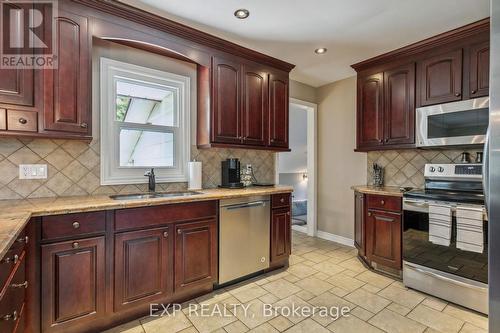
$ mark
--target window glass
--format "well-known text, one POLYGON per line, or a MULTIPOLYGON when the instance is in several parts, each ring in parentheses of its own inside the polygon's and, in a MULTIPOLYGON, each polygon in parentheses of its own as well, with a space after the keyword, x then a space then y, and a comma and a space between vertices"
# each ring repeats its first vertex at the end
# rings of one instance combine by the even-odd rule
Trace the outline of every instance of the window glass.
POLYGON ((174 137, 173 133, 158 132, 142 130, 120 129, 120 167, 170 167, 174 166, 174 137))

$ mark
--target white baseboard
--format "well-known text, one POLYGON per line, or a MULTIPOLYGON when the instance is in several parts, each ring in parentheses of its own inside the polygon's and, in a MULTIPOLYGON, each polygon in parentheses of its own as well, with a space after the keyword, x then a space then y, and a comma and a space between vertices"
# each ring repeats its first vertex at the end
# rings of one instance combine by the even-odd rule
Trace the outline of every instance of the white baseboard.
POLYGON ((320 238, 338 243, 344 245, 349 246, 354 248, 354 240, 349 238, 338 235, 333 234, 323 231, 318 230, 317 233, 317 237, 320 238))
POLYGON ((292 229, 299 232, 306 233, 306 234, 308 233, 308 229, 307 226, 292 225, 292 229))

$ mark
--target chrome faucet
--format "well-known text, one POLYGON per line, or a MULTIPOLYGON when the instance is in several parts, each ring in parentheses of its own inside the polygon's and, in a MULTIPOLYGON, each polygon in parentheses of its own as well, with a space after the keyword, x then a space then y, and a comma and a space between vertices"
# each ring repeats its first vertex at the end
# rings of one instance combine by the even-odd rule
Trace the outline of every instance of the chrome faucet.
POLYGON ((143 175, 149 178, 148 188, 150 193, 151 192, 155 192, 156 183, 154 169, 153 167, 152 169, 143 175))

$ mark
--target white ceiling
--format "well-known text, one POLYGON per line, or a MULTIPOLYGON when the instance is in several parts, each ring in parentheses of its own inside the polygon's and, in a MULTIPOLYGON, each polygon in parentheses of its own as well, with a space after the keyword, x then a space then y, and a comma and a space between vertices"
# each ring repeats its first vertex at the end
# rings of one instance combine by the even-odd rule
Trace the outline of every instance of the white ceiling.
POLYGON ((204 31, 297 65, 291 74, 292 79, 314 86, 320 86, 355 74, 350 65, 377 55, 478 20, 489 16, 489 0, 292 0, 121 0, 129 4, 194 27, 204 31), (246 8, 251 12, 247 20, 236 19, 233 14, 237 8, 246 8), (328 47, 328 54, 317 55, 312 51, 319 47, 328 47))

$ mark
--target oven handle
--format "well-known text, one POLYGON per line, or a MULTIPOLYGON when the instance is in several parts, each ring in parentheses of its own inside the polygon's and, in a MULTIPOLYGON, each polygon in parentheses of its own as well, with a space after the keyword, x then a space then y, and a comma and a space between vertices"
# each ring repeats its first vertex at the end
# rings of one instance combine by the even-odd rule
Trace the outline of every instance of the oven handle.
POLYGON ((403 210, 420 212, 424 212, 428 211, 429 205, 429 203, 425 201, 420 201, 414 200, 404 199, 403 204, 403 210))
POLYGON ((424 270, 413 265, 405 262, 405 265, 409 266, 412 269, 418 271, 418 272, 446 282, 453 283, 467 288, 480 290, 481 291, 486 291, 489 289, 481 287, 472 285, 459 281, 431 272, 424 270))

